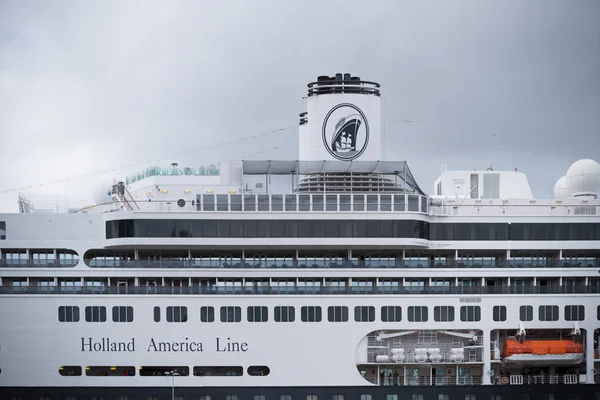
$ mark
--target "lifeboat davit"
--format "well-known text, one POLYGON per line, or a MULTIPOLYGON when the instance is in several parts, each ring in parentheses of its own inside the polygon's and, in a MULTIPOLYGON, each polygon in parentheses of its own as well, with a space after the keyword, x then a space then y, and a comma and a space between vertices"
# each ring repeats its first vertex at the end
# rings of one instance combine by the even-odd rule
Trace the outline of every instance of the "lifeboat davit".
POLYGON ((510 336, 504 343, 502 355, 505 363, 536 364, 578 364, 584 361, 584 352, 583 345, 570 340, 526 340, 519 342, 515 336, 510 336))

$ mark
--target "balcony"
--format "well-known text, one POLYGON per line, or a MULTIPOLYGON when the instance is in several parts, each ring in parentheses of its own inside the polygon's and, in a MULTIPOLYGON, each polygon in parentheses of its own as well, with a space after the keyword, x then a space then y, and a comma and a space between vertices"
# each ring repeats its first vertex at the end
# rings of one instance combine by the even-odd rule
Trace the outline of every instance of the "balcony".
MULTIPOLYGON (((203 259, 190 260, 186 259, 174 260, 99 260, 85 260, 86 265, 92 268, 220 268, 243 269, 270 269, 289 268, 312 269, 328 268, 335 269, 374 269, 383 268, 388 269, 417 268, 454 269, 511 268, 600 268, 600 260, 586 263, 572 263, 565 261, 550 261, 543 263, 531 263, 504 261, 479 261, 470 262, 456 261, 438 262, 414 260, 338 260, 316 259, 312 260, 274 259, 203 259)), ((34 260, 17 260, 23 263, 6 263, 7 260, 0 260, 0 267, 6 267, 45 266, 40 264, 36 265, 31 263, 34 260)), ((77 263, 70 265, 65 262, 61 262, 60 267, 73 266, 77 263)))
POLYGON ((94 295, 101 294, 146 295, 150 294, 161 295, 300 295, 418 295, 491 295, 546 294, 600 294, 600 286, 554 286, 540 287, 530 286, 520 287, 506 286, 492 287, 478 286, 470 287, 466 286, 448 287, 372 287, 366 286, 344 287, 321 286, 299 287, 269 285, 243 286, 147 286, 60 286, 56 287, 38 286, 6 286, 0 286, 0 294, 81 294, 94 295))

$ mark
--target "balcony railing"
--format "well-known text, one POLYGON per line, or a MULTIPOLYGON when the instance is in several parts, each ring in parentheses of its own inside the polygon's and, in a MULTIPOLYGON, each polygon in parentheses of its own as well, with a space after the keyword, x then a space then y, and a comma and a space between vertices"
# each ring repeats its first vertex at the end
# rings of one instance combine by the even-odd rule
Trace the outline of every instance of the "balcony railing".
POLYGON ((328 286, 318 287, 296 287, 262 286, 131 286, 58 286, 54 287, 42 286, 6 286, 0 286, 0 294, 87 294, 91 295, 102 294, 144 295, 260 295, 376 295, 498 295, 539 294, 600 294, 600 286, 529 286, 517 287, 511 286, 489 287, 484 286, 428 287, 332 287, 328 286))
POLYGON ((396 377, 394 376, 390 377, 379 378, 374 377, 364 378, 370 383, 381 386, 477 386, 482 385, 482 376, 459 376, 458 378, 455 376, 432 376, 406 377, 400 376, 396 377))
POLYGON ((45 260, 23 259, 13 259, 15 260, 0 259, 0 267, 9 268, 71 268, 78 264, 79 260, 45 260))
POLYGON ((553 375, 545 374, 543 375, 522 375, 500 376, 495 376, 491 378, 491 383, 497 385, 526 385, 549 384, 579 384, 579 375, 575 374, 557 374, 553 375))
MULTIPOLYGON (((218 260, 118 260, 85 260, 86 265, 93 268, 221 268, 244 269, 259 269, 300 268, 304 269, 317 268, 347 269, 364 268, 432 268, 436 269, 453 268, 470 268, 474 269, 487 268, 600 268, 600 261, 583 263, 573 263, 562 261, 532 263, 511 261, 492 261, 470 262, 457 261, 437 262, 407 260, 397 261, 375 261, 341 260, 334 261, 328 260, 245 260, 238 259, 218 260)), ((17 265, 6 265, 0 259, 0 267, 17 265)))

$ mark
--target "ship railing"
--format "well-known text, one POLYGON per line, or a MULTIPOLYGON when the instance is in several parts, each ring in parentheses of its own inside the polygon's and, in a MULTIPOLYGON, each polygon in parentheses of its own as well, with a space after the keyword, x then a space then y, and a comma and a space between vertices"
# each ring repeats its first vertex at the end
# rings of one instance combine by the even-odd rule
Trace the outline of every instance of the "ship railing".
POLYGON ((495 385, 530 385, 553 384, 576 384, 580 383, 579 379, 579 375, 575 374, 532 374, 528 375, 495 376, 491 378, 491 383, 495 385))
MULTIPOLYGON (((507 261, 494 261, 467 262, 461 261, 435 262, 416 260, 375 260, 371 261, 355 260, 274 260, 248 259, 244 260, 235 259, 209 260, 191 260, 187 259, 167 260, 107 260, 85 259, 86 265, 93 268, 220 268, 243 269, 274 269, 285 268, 312 269, 328 268, 335 269, 350 269, 359 268, 363 269, 412 268, 471 268, 475 269, 486 268, 600 268, 600 260, 583 263, 573 263, 565 261, 538 262, 534 263, 507 261)), ((25 266, 53 266, 59 261, 19 260, 0 260, 0 267, 25 266)), ((74 266, 77 262, 60 261, 60 266, 74 266)))
POLYGON ((154 294, 209 295, 287 295, 291 294, 302 295, 360 295, 364 294, 377 295, 400 295, 433 294, 445 295, 450 294, 460 295, 511 294, 538 294, 542 293, 551 294, 600 294, 600 286, 584 286, 512 287, 508 286, 500 287, 449 287, 442 291, 437 287, 425 287, 421 288, 409 287, 329 287, 325 286, 305 287, 287 287, 260 285, 256 286, 164 286, 59 286, 52 287, 44 286, 29 286, 25 285, 13 286, 5 285, 0 287, 0 294, 132 294, 154 294))
POLYGON ((71 260, 58 260, 60 259, 50 260, 26 259, 0 259, 0 268, 72 268, 78 264, 79 260, 75 259, 71 260))
POLYGON ((365 377, 367 381, 375 385, 384 386, 480 386, 483 382, 482 376, 437 376, 433 376, 405 377, 403 376, 365 377))

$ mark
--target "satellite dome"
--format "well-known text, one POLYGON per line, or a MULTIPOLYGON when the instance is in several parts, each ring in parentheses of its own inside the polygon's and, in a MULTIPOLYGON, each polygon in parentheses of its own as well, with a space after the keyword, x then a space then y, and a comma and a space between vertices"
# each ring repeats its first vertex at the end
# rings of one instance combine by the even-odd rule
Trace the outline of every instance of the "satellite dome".
POLYGON ((570 190, 571 195, 575 196, 596 195, 600 190, 600 164, 593 160, 587 159, 583 159, 577 161, 571 165, 567 172, 566 179, 567 184, 570 190))
POLYGON ((568 198, 571 194, 571 192, 567 183, 566 176, 562 176, 556 183, 554 187, 554 197, 558 199, 568 198))

